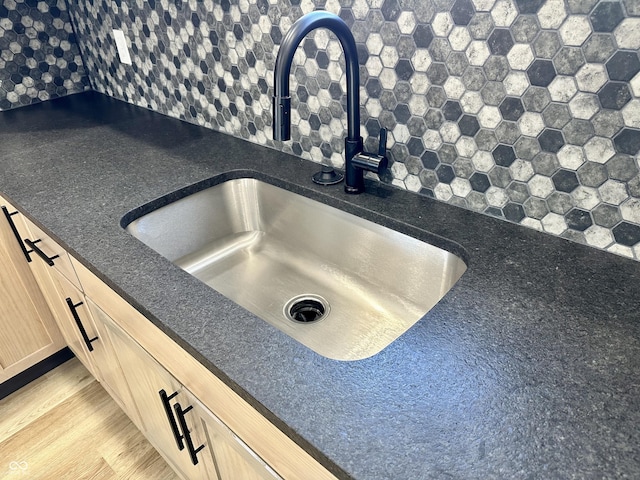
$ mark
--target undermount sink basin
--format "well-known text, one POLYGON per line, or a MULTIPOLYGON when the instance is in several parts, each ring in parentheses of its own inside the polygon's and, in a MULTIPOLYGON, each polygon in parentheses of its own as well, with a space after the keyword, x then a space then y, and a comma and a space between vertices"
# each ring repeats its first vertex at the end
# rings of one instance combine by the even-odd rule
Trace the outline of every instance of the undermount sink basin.
POLYGON ((130 221, 134 214, 126 216, 122 223, 129 233, 192 275, 319 354, 336 360, 358 360, 374 355, 390 344, 426 314, 450 289, 466 270, 466 265, 459 257, 445 250, 361 218, 256 179, 242 178, 224 182, 185 196, 155 209, 153 203, 139 210, 149 212, 130 221))

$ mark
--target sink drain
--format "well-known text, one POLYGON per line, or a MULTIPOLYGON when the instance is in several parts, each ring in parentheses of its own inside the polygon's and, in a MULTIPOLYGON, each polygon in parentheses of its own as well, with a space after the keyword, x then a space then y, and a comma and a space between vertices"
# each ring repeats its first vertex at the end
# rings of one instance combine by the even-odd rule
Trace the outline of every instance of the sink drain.
POLYGON ((317 295, 307 295, 309 294, 295 297, 287 302, 284 308, 285 316, 291 320, 300 323, 310 323, 315 322, 325 317, 329 312, 329 305, 324 298, 317 295))

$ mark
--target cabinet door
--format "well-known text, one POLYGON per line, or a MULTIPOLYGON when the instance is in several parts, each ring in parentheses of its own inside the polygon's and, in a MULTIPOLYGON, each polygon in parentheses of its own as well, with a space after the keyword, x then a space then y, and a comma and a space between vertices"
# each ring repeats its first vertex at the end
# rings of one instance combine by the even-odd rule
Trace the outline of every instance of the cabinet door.
POLYGON ((204 443, 210 452, 206 458, 213 458, 213 465, 221 480, 234 480, 238 479, 249 480, 282 480, 279 476, 252 450, 239 438, 217 417, 196 399, 192 398, 190 402, 194 405, 195 413, 202 424, 204 432, 204 443))
POLYGON ((56 308, 58 312, 57 320, 61 331, 66 340, 69 347, 96 379, 102 382, 102 378, 91 356, 99 339, 89 313, 84 295, 59 272, 55 269, 49 269, 48 272, 57 292, 57 297, 50 300, 58 304, 56 308))
POLYGON ((2 209, 0 216, 0 383, 14 376, 48 357, 63 348, 65 344, 44 297, 30 269, 19 243, 20 239, 15 234, 16 230, 14 220, 19 214, 7 203, 0 198, 0 205, 2 209))
POLYGON ((91 315, 89 319, 98 338, 91 353, 92 360, 100 374, 103 386, 126 413, 136 426, 141 427, 142 423, 128 384, 126 380, 112 341, 113 320, 89 298, 85 297, 91 315))
POLYGON ((197 452, 195 463, 192 459, 190 448, 198 450, 202 436, 201 430, 194 418, 181 385, 143 349, 118 327, 111 323, 110 328, 111 337, 133 397, 141 417, 143 431, 148 439, 174 469, 183 478, 196 480, 212 478, 218 479, 207 471, 206 462, 202 460, 202 449, 197 452), (185 436, 185 426, 188 431, 185 436))

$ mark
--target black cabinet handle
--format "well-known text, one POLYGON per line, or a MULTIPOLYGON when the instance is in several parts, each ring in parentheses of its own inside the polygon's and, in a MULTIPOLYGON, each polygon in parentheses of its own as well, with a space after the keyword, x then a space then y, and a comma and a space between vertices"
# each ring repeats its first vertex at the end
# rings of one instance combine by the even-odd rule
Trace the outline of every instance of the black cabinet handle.
POLYGON ((82 322, 79 316, 76 308, 84 303, 81 302, 74 304, 70 297, 65 299, 80 332, 85 343, 89 351, 93 351, 92 341, 93 342, 99 339, 97 336, 91 339, 90 339, 82 322))
POLYGON ((166 391, 163 389, 159 391, 159 393, 163 406, 175 440, 179 450, 183 450, 184 448, 183 438, 179 430, 170 404, 170 400, 177 396, 178 392, 174 392, 172 395, 167 395, 166 391))
POLYGON ((31 258, 23 242, 12 218, 10 218, 20 212, 16 211, 9 213, 8 209, 4 206, 2 206, 2 210, 17 241, 27 261, 31 263, 31 258))
POLYGON ((59 258, 59 255, 55 255, 50 257, 40 249, 35 244, 41 242, 41 239, 33 241, 29 239, 24 239, 24 242, 32 249, 28 253, 34 252, 46 263, 50 266, 54 266, 54 259, 59 258))
POLYGON ((190 406, 183 410, 179 403, 175 403, 177 404, 174 406, 180 427, 184 435, 184 439, 186 443, 193 465, 197 465, 199 460, 198 461, 197 455, 205 446, 204 444, 199 446, 195 449, 186 421, 185 414, 194 408, 190 406))

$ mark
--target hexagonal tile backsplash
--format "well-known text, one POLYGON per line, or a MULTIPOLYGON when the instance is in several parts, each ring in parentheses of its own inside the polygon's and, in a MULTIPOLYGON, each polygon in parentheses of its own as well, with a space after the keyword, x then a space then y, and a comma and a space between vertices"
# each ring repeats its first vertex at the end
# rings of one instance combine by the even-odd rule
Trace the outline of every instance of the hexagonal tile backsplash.
POLYGON ((0 111, 54 98, 89 89, 89 79, 85 72, 83 63, 70 20, 66 4, 63 0, 1 0, 0 5, 0 111))
POLYGON ((310 159, 342 166, 343 139, 346 121, 341 47, 333 35, 321 30, 311 33, 298 50, 292 74, 292 141, 283 143, 271 140, 271 98, 275 58, 283 36, 297 18, 319 7, 337 13, 349 24, 358 45, 361 68, 361 117, 366 145, 373 149, 380 126, 389 129, 390 169, 379 180, 426 196, 640 260, 640 3, 636 0, 152 0, 112 1, 71 0, 70 11, 94 88, 113 96, 179 118, 310 159), (110 30, 120 27, 128 38, 134 66, 119 64, 110 30))

